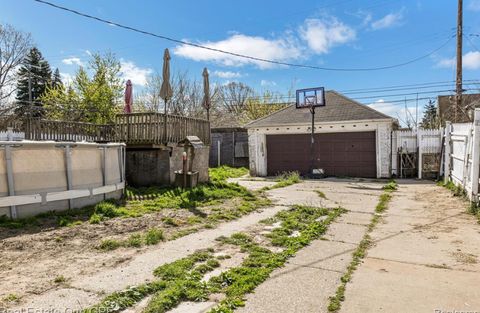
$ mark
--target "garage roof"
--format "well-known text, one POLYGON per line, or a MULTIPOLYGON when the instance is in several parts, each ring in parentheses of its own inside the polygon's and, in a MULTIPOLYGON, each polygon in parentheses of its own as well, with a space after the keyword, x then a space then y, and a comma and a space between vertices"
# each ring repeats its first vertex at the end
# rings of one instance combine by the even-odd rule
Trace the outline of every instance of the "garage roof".
MULTIPOLYGON (((393 118, 355 101, 335 91, 326 91, 325 97, 326 99, 326 106, 315 108, 315 122, 331 122, 344 121, 367 120, 382 120, 389 119, 394 120, 393 118)), ((308 108, 297 109, 294 104, 267 116, 251 122, 245 126, 247 128, 284 125, 289 124, 305 124, 311 122, 311 115, 308 108)))

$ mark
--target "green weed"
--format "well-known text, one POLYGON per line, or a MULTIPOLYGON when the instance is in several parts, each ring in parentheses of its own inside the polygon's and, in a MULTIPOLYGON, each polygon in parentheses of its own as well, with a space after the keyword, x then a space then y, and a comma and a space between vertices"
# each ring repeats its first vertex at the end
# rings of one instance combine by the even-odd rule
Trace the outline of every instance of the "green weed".
POLYGON ((328 309, 331 312, 339 312, 341 305, 345 298, 345 292, 347 284, 351 279, 354 272, 357 268, 361 261, 366 255, 368 248, 373 244, 369 233, 373 230, 380 220, 380 215, 377 215, 388 209, 388 205, 392 197, 392 192, 398 189, 396 182, 392 180, 383 187, 384 192, 380 195, 379 201, 375 209, 376 214, 375 214, 367 228, 367 232, 362 239, 359 245, 352 254, 352 260, 348 266, 346 271, 341 278, 340 286, 337 289, 335 295, 331 296, 329 300, 328 309))

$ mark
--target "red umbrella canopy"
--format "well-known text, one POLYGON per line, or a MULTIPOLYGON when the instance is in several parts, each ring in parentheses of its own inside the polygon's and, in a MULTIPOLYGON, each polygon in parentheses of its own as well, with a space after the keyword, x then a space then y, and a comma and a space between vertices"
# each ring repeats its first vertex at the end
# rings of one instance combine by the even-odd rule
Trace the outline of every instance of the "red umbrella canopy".
POLYGON ((126 113, 130 113, 132 112, 133 98, 133 89, 132 85, 131 80, 127 80, 126 84, 125 93, 125 103, 124 112, 126 113))

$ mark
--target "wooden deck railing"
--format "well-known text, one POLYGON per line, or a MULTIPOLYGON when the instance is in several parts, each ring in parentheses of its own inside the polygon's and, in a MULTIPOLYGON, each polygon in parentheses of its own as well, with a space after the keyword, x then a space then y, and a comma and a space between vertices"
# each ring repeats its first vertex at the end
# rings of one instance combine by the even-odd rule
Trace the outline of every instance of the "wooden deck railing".
POLYGON ((167 115, 160 113, 134 113, 130 114, 121 114, 116 116, 115 127, 117 137, 117 141, 125 142, 131 144, 161 144, 176 143, 182 140, 187 136, 197 136, 206 144, 210 144, 210 126, 209 122, 205 120, 186 117, 173 115, 167 115))
POLYGON ((27 119, 17 123, 19 130, 25 132, 25 138, 31 140, 76 141, 105 142, 124 142, 131 145, 138 144, 169 144, 176 143, 182 140, 187 136, 198 136, 206 145, 210 144, 210 123, 205 120, 172 115, 166 115, 159 113, 135 113, 131 114, 120 114, 116 116, 115 123, 102 125, 90 123, 79 122, 47 120, 35 118, 27 119))
POLYGON ((115 135, 114 125, 109 124, 105 125, 81 122, 61 121, 38 119, 28 119, 24 125, 25 137, 29 140, 41 140, 64 141, 76 141, 99 142, 114 142, 116 138, 115 135))

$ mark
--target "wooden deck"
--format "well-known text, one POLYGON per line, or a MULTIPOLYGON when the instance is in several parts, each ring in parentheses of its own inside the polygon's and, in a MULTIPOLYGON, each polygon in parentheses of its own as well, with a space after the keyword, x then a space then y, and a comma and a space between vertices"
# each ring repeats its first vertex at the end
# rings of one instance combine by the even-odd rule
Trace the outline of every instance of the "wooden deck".
POLYGON ((47 120, 35 118, 26 119, 22 121, 14 120, 5 120, 0 124, 0 128, 13 127, 15 131, 20 131, 25 133, 25 139, 34 140, 71 141, 104 142, 123 142, 129 145, 166 145, 178 143, 187 136, 198 136, 206 145, 210 145, 210 123, 206 120, 159 113, 134 113, 130 114, 120 114, 116 116, 115 123, 102 125, 98 124, 80 122, 47 120))

